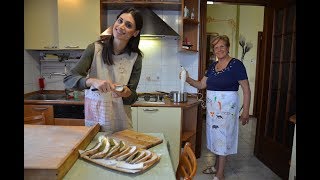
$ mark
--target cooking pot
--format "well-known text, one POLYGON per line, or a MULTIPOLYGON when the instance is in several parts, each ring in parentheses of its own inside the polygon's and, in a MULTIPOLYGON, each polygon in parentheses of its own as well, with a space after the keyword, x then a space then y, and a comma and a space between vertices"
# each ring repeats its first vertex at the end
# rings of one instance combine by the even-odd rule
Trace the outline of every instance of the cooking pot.
POLYGON ((171 101, 176 102, 187 102, 187 96, 188 96, 187 92, 180 93, 179 91, 171 91, 169 94, 169 96, 171 100, 171 101))

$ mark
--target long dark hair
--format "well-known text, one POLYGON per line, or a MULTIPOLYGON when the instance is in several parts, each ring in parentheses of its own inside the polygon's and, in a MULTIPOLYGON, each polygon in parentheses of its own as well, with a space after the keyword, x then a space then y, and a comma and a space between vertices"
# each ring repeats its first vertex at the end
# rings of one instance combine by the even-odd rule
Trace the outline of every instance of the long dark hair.
MULTIPOLYGON (((139 34, 136 37, 132 36, 129 41, 124 51, 131 55, 131 52, 135 52, 138 53, 139 56, 143 56, 143 54, 141 50, 138 47, 140 40, 140 36, 141 30, 143 26, 143 19, 141 14, 140 11, 134 8, 130 7, 131 8, 126 8, 120 12, 121 13, 117 16, 117 20, 123 13, 130 13, 133 17, 135 21, 136 26, 136 30, 140 30, 139 34)), ((113 43, 114 37, 112 34, 111 37, 107 40, 101 41, 103 45, 102 54, 103 61, 108 65, 113 65, 114 63, 112 58, 113 50, 114 50, 113 43)))

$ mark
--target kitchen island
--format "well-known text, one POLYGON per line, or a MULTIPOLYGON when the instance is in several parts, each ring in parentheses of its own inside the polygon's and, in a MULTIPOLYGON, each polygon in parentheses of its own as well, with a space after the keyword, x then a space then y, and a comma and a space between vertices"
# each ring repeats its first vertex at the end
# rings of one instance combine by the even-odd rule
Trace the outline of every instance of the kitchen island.
MULTIPOLYGON (((201 107, 200 102, 195 96, 189 97, 187 102, 173 102, 169 99, 165 97, 162 103, 154 102, 138 101, 133 104, 131 108, 132 112, 133 129, 139 132, 146 133, 163 133, 169 144, 169 149, 174 169, 176 170, 178 163, 180 151, 186 141, 191 142, 192 146, 197 158, 199 158, 201 154, 202 117, 199 112, 201 107)), ((70 108, 74 114, 84 114, 80 112, 83 108, 84 100, 82 96, 79 101, 74 101, 73 99, 59 100, 29 100, 25 99, 25 113, 26 111, 26 107, 34 109, 44 109, 51 105, 52 110, 51 115, 46 115, 46 119, 54 119, 50 121, 52 125, 84 125, 84 119, 70 117, 71 112, 65 112, 68 107, 76 107, 74 108, 70 108), (64 110, 64 113, 62 113, 58 114, 57 108, 64 110), (61 114, 65 117, 60 117, 60 114, 61 114), (78 109, 80 105, 82 109, 78 109)), ((25 98, 26 98, 34 93, 25 94, 25 98)), ((48 92, 57 93, 53 91, 48 91, 48 92)), ((40 112, 34 112, 35 114, 40 112)))

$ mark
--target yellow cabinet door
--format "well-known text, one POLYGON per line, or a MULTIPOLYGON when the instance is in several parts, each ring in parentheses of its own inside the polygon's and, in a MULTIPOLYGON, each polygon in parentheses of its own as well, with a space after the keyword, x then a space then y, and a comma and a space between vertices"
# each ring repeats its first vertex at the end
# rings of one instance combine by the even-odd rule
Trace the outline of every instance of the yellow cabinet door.
POLYGON ((91 43, 95 41, 99 38, 100 32, 100 0, 78 0, 74 1, 68 0, 58 0, 58 21, 59 43, 59 49, 84 49, 91 43))
POLYGON ((58 46, 58 31, 57 24, 58 26, 57 17, 57 0, 24 0, 24 49, 34 49, 38 50, 47 49, 56 49, 58 46))
POLYGON ((166 108, 168 107, 138 107, 137 118, 138 119, 137 126, 138 132, 155 133, 163 133, 165 137, 169 144, 168 146, 170 154, 173 167, 176 172, 179 160, 180 148, 181 124, 181 108, 179 107, 175 108, 175 107, 166 108))

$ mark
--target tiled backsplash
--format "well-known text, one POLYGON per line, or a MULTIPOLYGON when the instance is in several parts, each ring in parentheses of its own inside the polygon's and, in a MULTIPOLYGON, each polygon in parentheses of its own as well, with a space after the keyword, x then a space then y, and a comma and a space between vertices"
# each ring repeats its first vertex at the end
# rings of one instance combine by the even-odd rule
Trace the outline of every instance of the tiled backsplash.
MULTIPOLYGON (((180 65, 184 66, 192 77, 197 79, 198 71, 198 53, 184 53, 178 52, 177 41, 168 39, 166 40, 141 40, 140 47, 144 54, 141 77, 137 90, 137 92, 151 92, 156 90, 169 92, 170 91, 179 90, 180 84, 179 75, 180 69, 180 65)), ((25 51, 24 76, 25 74, 24 83, 24 93, 39 90, 38 79, 40 76, 40 72, 45 78, 45 89, 50 90, 64 90, 63 76, 58 76, 52 75, 50 79, 50 73, 55 72, 65 73, 65 64, 68 71, 76 64, 76 60, 67 60, 67 63, 56 61, 40 61, 40 51, 25 51)), ((196 89, 186 84, 186 91, 194 93, 198 91, 196 89)))

